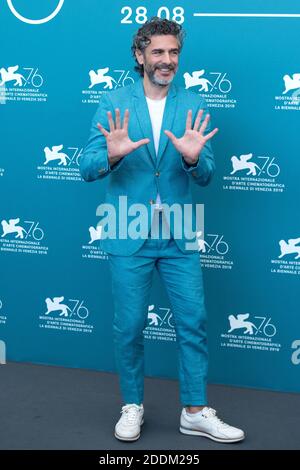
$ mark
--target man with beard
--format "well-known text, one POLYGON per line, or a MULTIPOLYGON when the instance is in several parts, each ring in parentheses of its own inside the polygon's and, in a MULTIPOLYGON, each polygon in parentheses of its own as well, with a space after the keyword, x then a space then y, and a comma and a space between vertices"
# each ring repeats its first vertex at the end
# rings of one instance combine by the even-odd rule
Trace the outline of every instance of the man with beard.
POLYGON ((216 414, 216 410, 208 406, 206 391, 208 362, 206 324, 202 274, 198 250, 191 241, 194 231, 188 228, 190 217, 181 218, 174 214, 174 219, 170 220, 168 209, 174 205, 181 209, 186 205, 192 206, 195 215, 190 186, 191 179, 200 186, 206 186, 212 178, 215 167, 210 141, 219 129, 209 130, 209 114, 205 112, 205 101, 198 95, 175 85, 173 80, 178 68, 178 60, 183 44, 184 34, 180 25, 175 22, 155 17, 143 24, 134 37, 132 51, 137 64, 135 68, 141 77, 136 83, 110 92, 103 96, 93 120, 90 137, 82 156, 80 166, 82 176, 87 182, 109 177, 105 201, 116 209, 120 209, 120 196, 126 197, 131 206, 143 213, 142 222, 150 222, 138 237, 133 235, 132 225, 119 213, 110 218, 109 237, 104 230, 105 224, 101 221, 101 246, 108 255, 111 274, 114 305, 114 317, 113 326, 116 363, 119 374, 122 397, 125 403, 121 411, 121 416, 115 427, 115 437, 121 440, 132 441, 139 439, 144 417, 144 353, 143 330, 147 325, 149 298, 153 272, 156 267, 168 294, 174 318, 179 360, 180 399, 183 406, 180 419, 180 431, 185 434, 204 436, 219 442, 236 442, 244 439, 244 432, 223 422, 216 414), (115 216, 119 237, 112 228, 115 216), (124 234, 124 225, 130 233, 124 234))

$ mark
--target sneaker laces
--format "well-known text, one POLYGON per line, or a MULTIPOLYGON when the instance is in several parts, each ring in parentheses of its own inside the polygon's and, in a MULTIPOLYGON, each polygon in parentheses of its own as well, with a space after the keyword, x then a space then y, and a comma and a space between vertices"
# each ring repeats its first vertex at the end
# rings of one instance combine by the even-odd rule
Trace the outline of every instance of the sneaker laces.
POLYGON ((220 425, 223 427, 229 427, 229 425, 219 418, 217 417, 215 409, 208 407, 206 407, 202 409, 202 414, 205 418, 209 418, 211 421, 220 425))
POLYGON ((134 404, 128 404, 123 406, 121 412, 124 417, 125 415, 125 418, 129 424, 135 424, 136 421, 138 416, 139 416, 139 411, 142 407, 138 405, 134 404))

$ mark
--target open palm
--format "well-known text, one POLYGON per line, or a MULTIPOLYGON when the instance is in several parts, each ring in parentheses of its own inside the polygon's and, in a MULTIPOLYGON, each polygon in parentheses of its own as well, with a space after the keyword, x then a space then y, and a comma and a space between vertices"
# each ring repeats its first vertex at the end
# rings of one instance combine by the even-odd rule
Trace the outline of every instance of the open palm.
POLYGON ((110 132, 103 128, 103 126, 99 123, 97 123, 97 126, 104 136, 105 136, 107 143, 108 156, 111 162, 113 163, 119 160, 126 155, 135 150, 141 146, 150 142, 149 138, 142 139, 135 142, 130 139, 128 135, 129 112, 126 108, 123 123, 123 127, 121 127, 120 111, 118 108, 115 110, 116 120, 115 124, 112 118, 112 113, 109 111, 107 112, 110 129, 110 132))
POLYGON ((204 111, 203 109, 199 110, 199 111, 195 121, 193 129, 192 128, 192 110, 189 110, 187 114, 185 134, 180 138, 176 138, 172 132, 165 130, 165 134, 169 137, 175 147, 183 156, 185 160, 188 164, 192 164, 196 162, 200 153, 206 142, 214 136, 218 132, 218 128, 216 128, 206 135, 204 137, 204 133, 210 118, 208 113, 200 126, 201 119, 204 111))

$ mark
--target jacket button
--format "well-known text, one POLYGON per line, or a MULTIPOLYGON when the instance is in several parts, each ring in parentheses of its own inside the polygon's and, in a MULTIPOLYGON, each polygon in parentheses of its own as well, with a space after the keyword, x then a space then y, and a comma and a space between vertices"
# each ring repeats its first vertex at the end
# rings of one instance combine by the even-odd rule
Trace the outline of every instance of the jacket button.
POLYGON ((156 177, 160 176, 160 172, 158 170, 155 174, 155 176, 158 176, 156 177))
POLYGON ((197 176, 197 172, 195 171, 193 171, 192 174, 195 178, 197 176))

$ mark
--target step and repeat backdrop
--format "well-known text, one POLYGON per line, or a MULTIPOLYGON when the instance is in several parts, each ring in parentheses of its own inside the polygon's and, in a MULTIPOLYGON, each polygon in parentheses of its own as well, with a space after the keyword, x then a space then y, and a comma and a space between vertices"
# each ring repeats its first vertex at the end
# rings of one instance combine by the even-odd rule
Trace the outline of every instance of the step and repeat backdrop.
MULTIPOLYGON (((183 25, 187 34, 175 83, 205 97, 215 126, 221 129, 213 141, 217 170, 212 183, 204 189, 192 184, 195 202, 205 203, 205 232, 199 243, 205 282, 210 358, 209 381, 215 383, 296 392, 300 391, 300 233, 299 207, 300 143, 300 68, 299 53, 300 3, 293 0, 244 0, 151 1, 63 0, 3 0, 0 4, 1 49, 0 54, 0 252, 1 279, 0 290, 0 362, 7 360, 115 372, 112 333, 113 303, 107 254, 99 249, 96 208, 104 200, 107 180, 84 183, 79 172, 79 161, 88 138, 92 118, 103 95, 137 81, 131 49, 133 35, 144 22, 154 16, 172 19, 183 25)), ((148 314, 148 325, 144 332, 147 376, 177 378, 177 350, 172 311, 163 286, 155 273, 148 314)))

